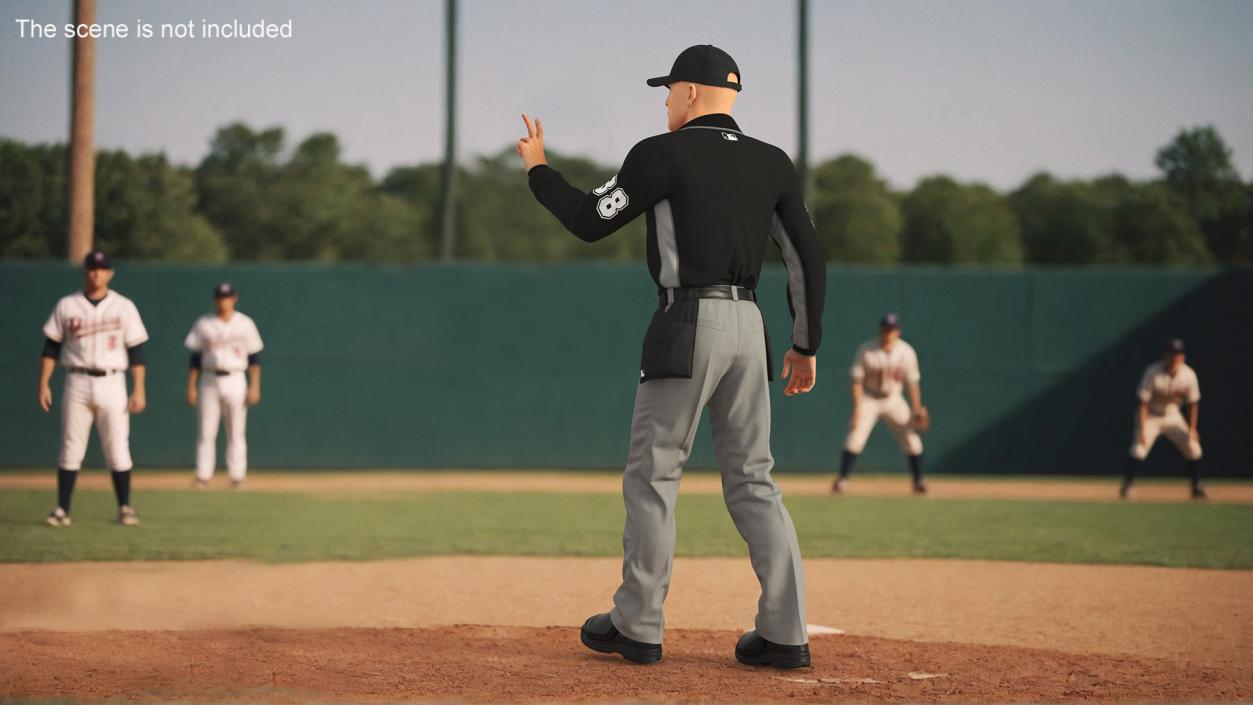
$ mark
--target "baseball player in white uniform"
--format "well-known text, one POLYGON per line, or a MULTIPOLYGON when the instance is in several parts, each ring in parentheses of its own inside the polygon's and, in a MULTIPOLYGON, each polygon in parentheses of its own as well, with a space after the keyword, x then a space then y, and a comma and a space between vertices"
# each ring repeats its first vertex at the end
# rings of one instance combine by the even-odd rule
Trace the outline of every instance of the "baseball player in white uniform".
POLYGON ((897 314, 889 313, 881 319, 878 337, 862 345, 857 351, 850 371, 852 383, 852 412, 839 474, 833 485, 833 492, 842 493, 847 486, 848 478, 874 427, 880 420, 884 421, 908 457, 913 480, 912 486, 915 493, 923 494, 927 491, 922 471, 923 444, 919 433, 919 425, 925 425, 927 413, 922 404, 918 357, 913 347, 900 338, 900 323, 897 314), (908 387, 910 400, 907 404, 902 392, 908 387))
POLYGON ((1137 391, 1138 402, 1135 435, 1132 442, 1126 474, 1119 494, 1125 500, 1133 495, 1135 477, 1140 466, 1160 436, 1164 436, 1173 443, 1185 459, 1191 478, 1191 495, 1193 499, 1206 499, 1206 494, 1200 479, 1199 463, 1202 453, 1197 430, 1200 395, 1198 378, 1193 369, 1185 363, 1186 352, 1183 340, 1176 339, 1169 341, 1163 360, 1148 365, 1143 375, 1137 391), (1186 419, 1181 409, 1185 404, 1188 408, 1186 419))
POLYGON ((114 273, 108 255, 95 249, 84 260, 84 288, 59 300, 43 328, 45 339, 39 378, 39 405, 47 413, 54 403, 49 383, 58 361, 66 370, 61 406, 61 446, 58 464, 58 504, 45 522, 54 527, 70 526, 70 506, 74 486, 86 452, 91 427, 95 422, 119 506, 118 523, 135 526, 140 521, 130 503, 130 472, 133 465, 129 447, 129 415, 141 413, 146 406, 143 345, 149 338, 134 302, 108 288, 114 273), (130 369, 133 387, 128 397, 125 370, 130 369))
POLYGON ((214 290, 216 310, 197 319, 185 339, 185 345, 191 353, 187 384, 187 402, 197 409, 198 433, 196 452, 196 486, 205 487, 214 474, 216 465, 216 442, 220 420, 226 429, 226 464, 233 487, 241 488, 247 472, 246 417, 248 407, 260 402, 260 352, 264 347, 257 327, 251 318, 235 309, 239 297, 231 283, 221 283, 214 290))

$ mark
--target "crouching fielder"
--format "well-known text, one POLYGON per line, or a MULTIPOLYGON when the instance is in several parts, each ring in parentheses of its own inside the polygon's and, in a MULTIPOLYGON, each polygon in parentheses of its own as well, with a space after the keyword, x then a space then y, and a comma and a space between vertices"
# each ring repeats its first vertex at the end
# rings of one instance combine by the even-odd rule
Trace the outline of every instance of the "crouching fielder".
POLYGON ((220 420, 226 428, 226 464, 233 486, 241 487, 247 471, 247 450, 245 434, 247 407, 260 402, 260 354, 263 345, 258 329, 251 318, 235 309, 239 297, 230 283, 222 283, 214 289, 215 312, 201 316, 193 325, 186 338, 185 345, 191 352, 187 385, 187 402, 197 409, 198 431, 196 454, 196 485, 206 487, 216 469, 216 442, 220 420))
POLYGON ((912 486, 915 493, 923 494, 927 491, 922 469, 923 446, 919 431, 926 430, 928 415, 921 398, 919 362, 914 348, 900 338, 900 324, 897 314, 887 313, 880 322, 878 338, 867 342, 858 349, 851 368, 852 388, 852 412, 839 473, 832 489, 837 493, 843 492, 857 457, 862 451, 875 425, 880 419, 885 422, 908 458, 912 475, 912 486), (912 402, 907 403, 901 393, 906 385, 912 402))
POLYGON ((1169 342, 1163 359, 1148 366, 1144 373, 1137 391, 1138 402, 1136 427, 1125 477, 1120 492, 1122 499, 1129 499, 1133 492, 1137 470, 1161 435, 1166 436, 1184 457, 1191 477, 1191 495, 1193 499, 1206 499, 1206 494, 1200 479, 1199 463, 1202 453, 1197 430, 1200 396, 1198 379, 1193 369, 1185 363, 1185 347, 1182 340, 1174 339, 1169 342), (1181 409, 1185 403, 1189 409, 1186 421, 1181 409))

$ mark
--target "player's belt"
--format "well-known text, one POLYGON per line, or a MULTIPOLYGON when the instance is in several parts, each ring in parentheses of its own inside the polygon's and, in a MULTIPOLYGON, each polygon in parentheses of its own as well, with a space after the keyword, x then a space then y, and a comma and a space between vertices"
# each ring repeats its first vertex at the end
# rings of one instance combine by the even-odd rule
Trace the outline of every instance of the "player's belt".
POLYGON ((756 301, 755 291, 742 287, 730 285, 716 285, 705 287, 691 287, 667 289, 659 296, 659 305, 663 307, 676 301, 707 299, 738 300, 756 301))
POLYGON ((95 377, 102 377, 121 372, 121 370, 104 370, 75 367, 67 367, 67 372, 76 374, 80 374, 95 377))
POLYGON ((227 370, 213 370, 213 373, 217 376, 221 377, 222 376, 227 376, 231 375, 235 373, 235 371, 227 370))

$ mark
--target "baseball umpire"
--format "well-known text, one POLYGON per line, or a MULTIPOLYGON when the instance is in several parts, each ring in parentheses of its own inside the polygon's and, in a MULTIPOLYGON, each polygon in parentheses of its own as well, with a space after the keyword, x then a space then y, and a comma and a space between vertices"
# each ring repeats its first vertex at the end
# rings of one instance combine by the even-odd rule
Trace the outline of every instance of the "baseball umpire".
POLYGON ((668 75, 647 80, 648 86, 667 86, 668 133, 644 139, 630 150, 617 176, 587 194, 575 188, 545 162, 543 125, 523 114, 528 134, 517 143, 534 196, 574 235, 589 242, 604 238, 643 213, 647 220, 647 262, 660 298, 645 335, 623 489, 625 510, 623 578, 611 612, 590 617, 581 630, 581 642, 595 651, 620 654, 630 661, 649 664, 662 658, 663 604, 669 585, 675 541, 675 504, 683 466, 689 455, 702 411, 708 405, 727 507, 748 548, 762 590, 755 627, 739 639, 734 652, 741 664, 796 668, 810 664, 802 564, 794 527, 771 473, 769 383, 772 367, 768 339, 755 292, 769 235, 780 249, 788 274, 788 303, 793 316, 792 345, 783 362, 786 396, 808 392, 814 386, 825 291, 825 259, 805 205, 797 173, 785 152, 744 133, 729 113, 741 88, 741 72, 728 53, 707 44, 684 49, 668 75))
POLYGON ((111 260, 105 253, 95 249, 84 258, 84 288, 59 300, 43 328, 45 339, 39 376, 38 400, 43 411, 48 412, 54 402, 49 383, 58 360, 67 369, 61 403, 61 446, 58 465, 58 504, 45 522, 54 527, 70 526, 70 504, 74 486, 85 455, 93 421, 97 427, 119 507, 118 522, 126 526, 140 523, 130 501, 132 459, 129 446, 130 415, 141 413, 146 406, 144 346, 149 337, 134 302, 109 288, 113 275, 111 260), (132 373, 133 389, 128 397, 125 379, 127 368, 132 373))

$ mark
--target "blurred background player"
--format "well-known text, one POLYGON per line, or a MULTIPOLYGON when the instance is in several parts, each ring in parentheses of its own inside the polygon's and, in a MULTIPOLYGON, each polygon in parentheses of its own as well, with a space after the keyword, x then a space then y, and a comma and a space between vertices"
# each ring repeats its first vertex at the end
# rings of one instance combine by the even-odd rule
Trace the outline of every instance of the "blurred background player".
POLYGON ((39 405, 47 413, 53 404, 50 381, 58 360, 66 369, 61 406, 61 446, 58 464, 58 504, 45 522, 54 527, 70 526, 70 498, 84 458, 93 421, 97 428, 119 507, 118 522, 126 526, 140 523, 130 503, 130 472, 133 465, 129 447, 129 415, 141 413, 146 405, 143 345, 149 338, 134 302, 108 288, 114 273, 108 255, 96 249, 85 256, 83 290, 59 299, 43 329, 45 336, 39 379, 39 405), (124 374, 129 367, 134 388, 128 397, 124 374))
POLYGON ((921 494, 927 492, 922 467, 923 448, 918 426, 926 424, 927 413, 921 398, 919 365, 915 349, 901 338, 899 316, 890 312, 881 319, 877 339, 866 342, 857 350, 851 369, 852 413, 839 473, 831 489, 841 494, 847 486, 848 478, 876 423, 882 418, 908 457, 912 478, 913 492, 921 494), (903 386, 908 386, 910 402, 906 402, 902 394, 903 386))
POLYGON ((1150 364, 1143 374, 1137 393, 1139 399, 1136 432, 1131 448, 1125 477, 1120 490, 1120 497, 1127 500, 1133 496, 1135 477, 1140 465, 1148 455, 1160 435, 1165 435, 1176 447, 1184 457, 1191 477, 1191 495, 1193 499, 1206 499, 1206 494, 1200 480, 1199 461, 1202 455, 1197 428, 1200 395, 1198 378, 1192 368, 1185 364, 1185 346, 1182 340, 1174 339, 1168 342, 1163 360, 1150 364), (1189 407, 1186 421, 1181 409, 1184 404, 1189 407))
POLYGON ((185 345, 191 352, 186 392, 188 403, 197 409, 198 431, 196 454, 196 486, 205 487, 214 474, 216 463, 216 442, 220 419, 226 427, 226 464, 233 486, 241 488, 247 472, 246 408, 260 402, 260 354, 263 344, 258 330, 252 318, 236 310, 238 295, 231 283, 223 283, 214 288, 215 311, 197 318, 185 340, 185 345))

